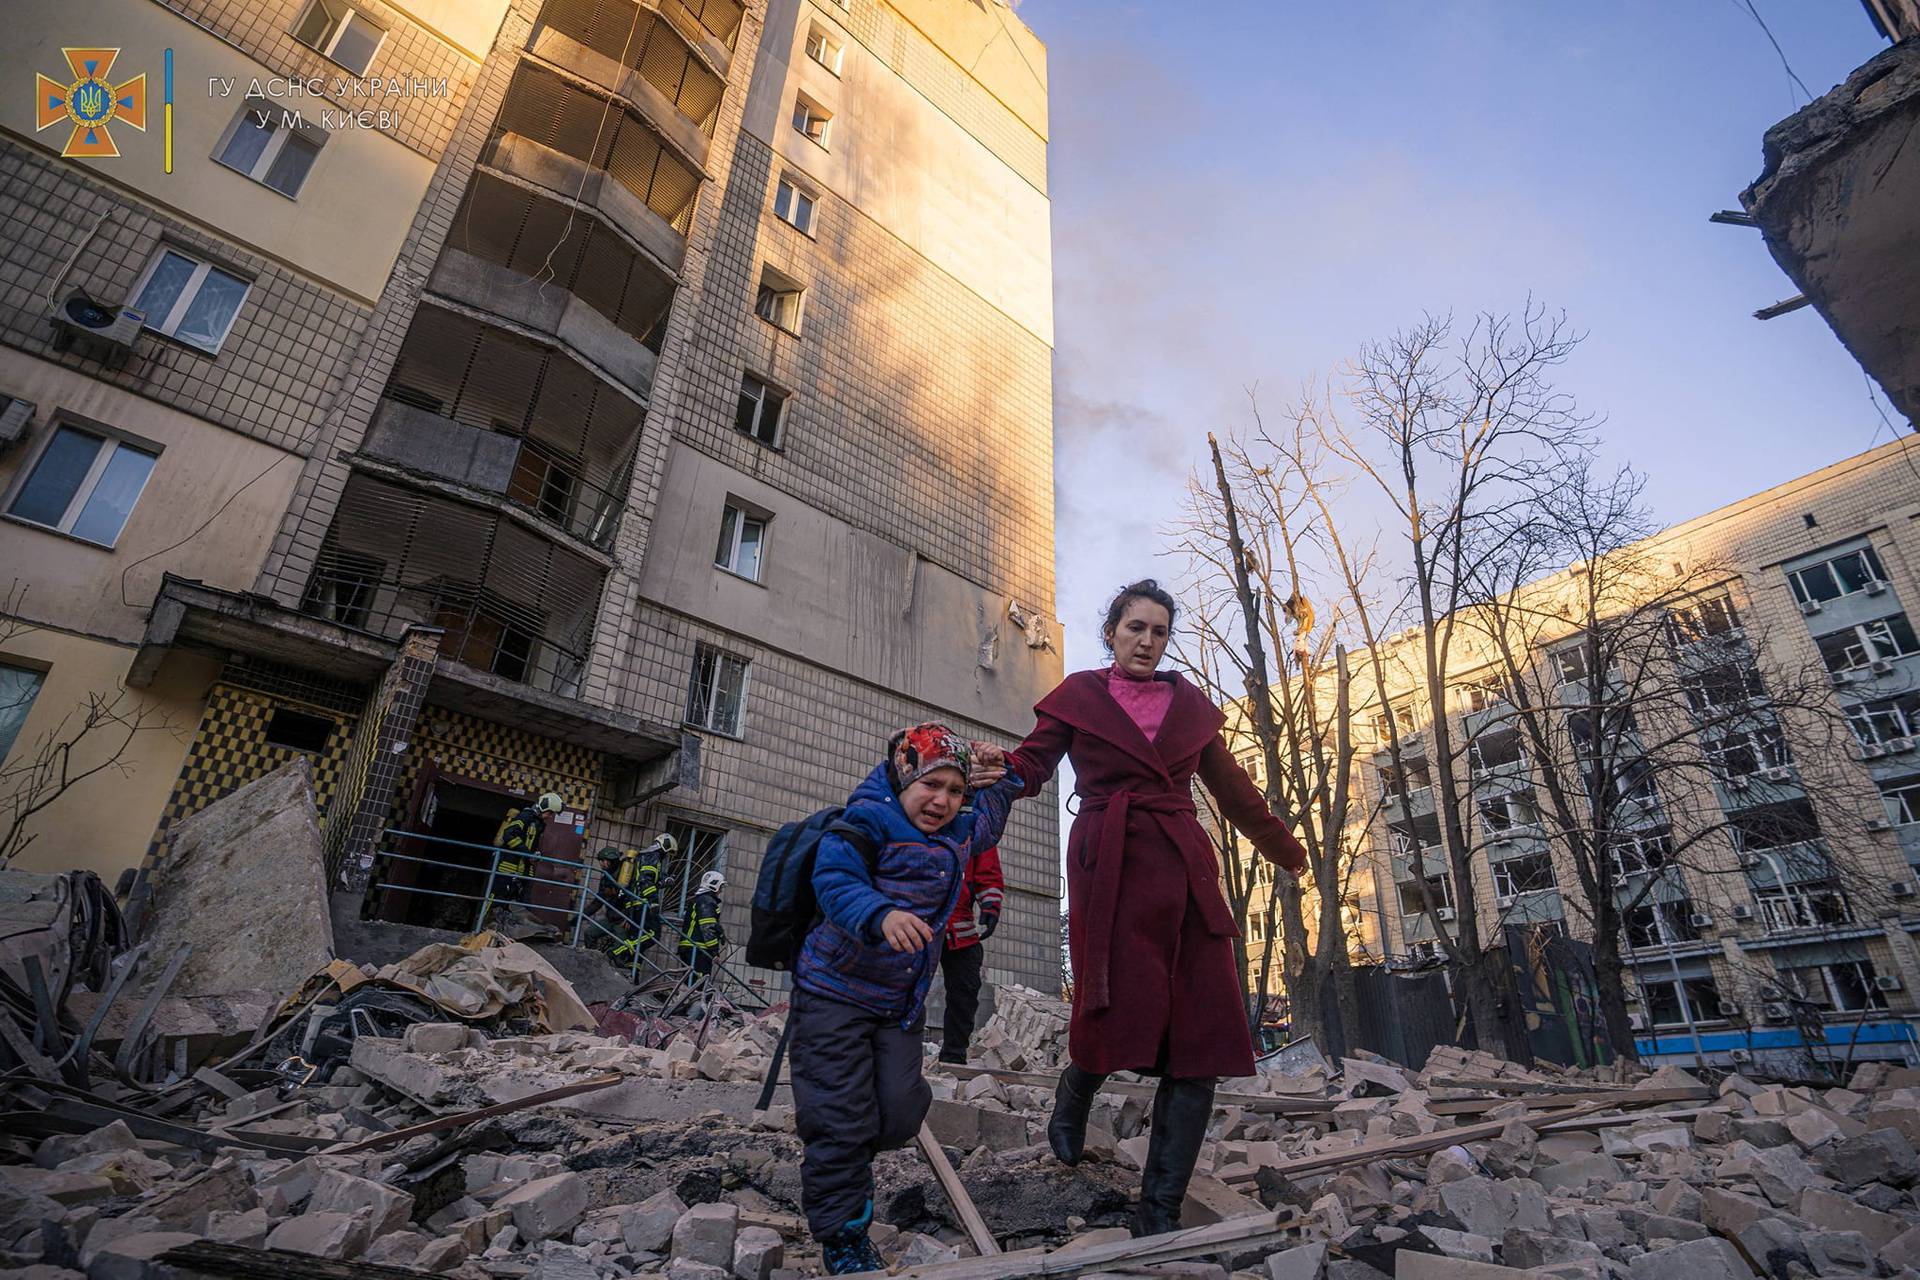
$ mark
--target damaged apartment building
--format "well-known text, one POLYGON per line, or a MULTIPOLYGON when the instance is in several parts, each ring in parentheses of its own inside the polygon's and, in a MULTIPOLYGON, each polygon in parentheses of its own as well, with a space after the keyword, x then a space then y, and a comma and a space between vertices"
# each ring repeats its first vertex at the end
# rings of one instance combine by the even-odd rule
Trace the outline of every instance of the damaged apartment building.
MULTIPOLYGON (((111 765, 34 815, 21 869, 89 868, 124 886, 165 846, 170 825, 300 755, 310 760, 331 870, 375 919, 469 926, 496 829, 508 809, 553 791, 565 800, 541 852, 565 861, 674 834, 664 908, 676 918, 703 869, 722 867, 737 938, 759 853, 777 826, 844 797, 900 725, 939 717, 976 736, 1015 740, 1062 671, 1054 602, 1045 50, 1004 4, 946 0, 28 0, 0 57, 8 83, 145 80, 145 120, 108 123, 115 155, 62 156, 77 125, 46 127, 24 88, 0 104, 0 589, 7 587, 0 748, 13 768, 71 735, 90 696, 113 713, 74 758, 111 765), (406 84, 369 128, 327 129, 320 99, 275 96, 288 79, 406 84)), ((1018 810, 1002 851, 1010 895, 988 976, 1042 987, 1058 980, 1057 814, 1043 799, 1018 810)))

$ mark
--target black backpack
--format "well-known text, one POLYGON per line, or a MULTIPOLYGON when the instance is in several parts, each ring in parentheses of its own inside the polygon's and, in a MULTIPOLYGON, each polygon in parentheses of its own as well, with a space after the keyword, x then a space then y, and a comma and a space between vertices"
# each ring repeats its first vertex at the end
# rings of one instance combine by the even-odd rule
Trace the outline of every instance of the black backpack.
POLYGON ((744 952, 748 965, 787 972, 794 967, 807 934, 821 917, 812 884, 816 852, 820 839, 830 832, 843 838, 864 856, 870 875, 877 871, 879 850, 865 832, 841 821, 844 808, 832 806, 781 827, 769 843, 762 859, 751 904, 749 935, 744 952))

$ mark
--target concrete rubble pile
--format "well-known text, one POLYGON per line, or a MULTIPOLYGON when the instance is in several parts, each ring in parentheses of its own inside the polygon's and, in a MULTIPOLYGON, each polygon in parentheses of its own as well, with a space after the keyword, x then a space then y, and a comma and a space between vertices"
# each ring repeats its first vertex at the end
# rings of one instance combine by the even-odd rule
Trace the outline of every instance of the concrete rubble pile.
MULTIPOLYGON (((1063 1169, 1043 1146, 1053 1076, 1037 1068, 1057 1048, 1059 1005, 1035 993, 1008 992, 975 1057, 1024 1065, 928 1069, 936 1100, 928 1123, 1006 1255, 977 1258, 958 1214, 916 1151, 886 1152, 876 1163, 876 1241, 896 1274, 976 1280, 1040 1273, 1057 1274, 1162 1274, 1190 1280, 1488 1280, 1517 1275, 1648 1280, 1856 1275, 1920 1277, 1920 1071, 1867 1064, 1840 1087, 1768 1084, 1733 1075, 1710 1085, 1679 1070, 1562 1072, 1443 1047, 1418 1071, 1361 1053, 1306 1073, 1224 1081, 1178 1236, 1129 1242, 1124 1223, 1148 1144, 1153 1082, 1115 1076, 1095 1106, 1082 1165, 1063 1169)), ((799 1217, 799 1153, 788 1095, 756 1110, 783 1016, 725 1011, 683 1027, 658 1047, 592 1031, 507 1035, 481 1021, 415 1021, 395 1035, 361 1035, 325 1073, 225 1064, 140 1093, 96 1087, 89 1104, 58 1077, 15 1072, 3 1082, 8 1125, 0 1152, 0 1271, 53 1280, 256 1274, 578 1280, 660 1274, 678 1280, 763 1280, 819 1274, 819 1259, 799 1217)))

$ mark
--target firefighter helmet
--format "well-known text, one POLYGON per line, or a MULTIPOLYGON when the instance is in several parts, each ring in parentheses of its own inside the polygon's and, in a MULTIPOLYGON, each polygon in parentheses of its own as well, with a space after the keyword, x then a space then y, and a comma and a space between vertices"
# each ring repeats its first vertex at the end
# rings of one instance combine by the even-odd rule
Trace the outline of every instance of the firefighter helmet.
POLYGON ((557 793, 550 792, 540 796, 535 805, 536 810, 541 813, 556 813, 565 807, 565 802, 562 796, 557 793))
POLYGON ((725 882, 723 874, 717 870, 712 870, 703 874, 699 884, 699 893, 719 893, 724 887, 725 882))

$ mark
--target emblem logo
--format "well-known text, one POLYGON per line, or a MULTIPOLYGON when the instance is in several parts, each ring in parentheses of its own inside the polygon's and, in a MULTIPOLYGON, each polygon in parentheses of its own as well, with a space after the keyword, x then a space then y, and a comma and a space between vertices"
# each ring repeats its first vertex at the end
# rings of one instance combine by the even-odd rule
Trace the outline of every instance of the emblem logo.
POLYGON ((109 124, 120 122, 144 132, 146 125, 146 77, 143 73, 115 85, 109 79, 119 48, 62 48, 74 80, 65 85, 43 74, 36 76, 36 132, 68 120, 73 128, 60 154, 66 157, 112 158, 121 155, 109 131, 109 124))

